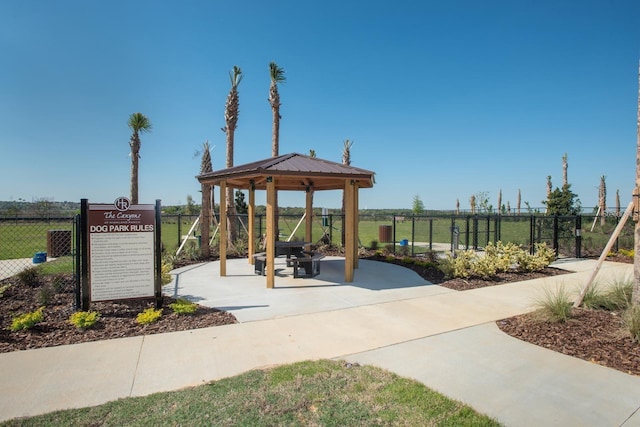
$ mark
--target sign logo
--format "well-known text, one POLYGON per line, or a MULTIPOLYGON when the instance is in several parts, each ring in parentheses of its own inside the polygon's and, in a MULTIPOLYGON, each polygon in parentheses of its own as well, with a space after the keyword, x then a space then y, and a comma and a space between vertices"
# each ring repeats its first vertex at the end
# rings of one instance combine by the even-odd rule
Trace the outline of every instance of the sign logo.
POLYGON ((127 211, 131 205, 131 203, 129 199, 125 197, 118 197, 114 202, 115 209, 121 212, 127 211))

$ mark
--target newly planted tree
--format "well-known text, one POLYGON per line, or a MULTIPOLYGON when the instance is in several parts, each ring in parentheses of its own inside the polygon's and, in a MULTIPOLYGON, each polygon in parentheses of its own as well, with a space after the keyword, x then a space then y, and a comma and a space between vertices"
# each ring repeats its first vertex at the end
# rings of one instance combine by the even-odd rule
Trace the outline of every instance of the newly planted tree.
MULTIPOLYGON (((201 220, 201 255, 205 260, 210 256, 209 240, 209 232, 211 224, 211 212, 213 204, 213 194, 212 187, 207 184, 201 184, 202 199, 201 220)), ((212 172, 212 163, 210 151, 210 145, 208 141, 203 144, 200 174, 212 172)))
POLYGON ((128 122, 128 126, 132 131, 132 133, 129 144, 131 149, 131 173, 130 194, 131 204, 138 204, 138 195, 139 191, 138 182, 140 151, 141 145, 140 134, 146 132, 150 132, 152 128, 152 125, 149 119, 141 113, 137 112, 130 115, 128 122))
MULTIPOLYGON (((285 72, 283 68, 279 66, 274 62, 269 63, 270 83, 269 96, 268 100, 272 110, 272 157, 277 157, 279 154, 279 137, 280 121, 281 117, 280 112, 280 97, 278 89, 278 84, 286 82, 285 72)), ((279 235, 279 220, 278 199, 277 190, 273 198, 274 207, 275 236, 277 241, 279 235)))
MULTIPOLYGON (((225 127, 221 129, 226 133, 226 169, 234 166, 234 144, 235 132, 237 125, 239 110, 239 98, 238 87, 243 77, 240 67, 234 66, 232 71, 229 73, 231 82, 231 88, 226 100, 225 109, 225 127)), ((227 186, 226 193, 226 203, 228 218, 228 239, 231 244, 237 239, 237 231, 233 188, 227 186)))

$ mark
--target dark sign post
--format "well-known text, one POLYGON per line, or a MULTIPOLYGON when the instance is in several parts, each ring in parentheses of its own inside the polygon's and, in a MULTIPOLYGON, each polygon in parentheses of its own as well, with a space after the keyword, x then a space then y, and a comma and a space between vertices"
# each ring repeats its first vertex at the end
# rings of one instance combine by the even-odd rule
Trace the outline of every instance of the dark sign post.
POLYGON ((84 198, 81 207, 81 228, 84 233, 82 240, 82 309, 87 310, 90 302, 136 298, 155 297, 157 308, 162 304, 161 284, 160 221, 160 200, 156 201, 156 205, 131 205, 128 199, 121 197, 112 204, 88 204, 84 198))

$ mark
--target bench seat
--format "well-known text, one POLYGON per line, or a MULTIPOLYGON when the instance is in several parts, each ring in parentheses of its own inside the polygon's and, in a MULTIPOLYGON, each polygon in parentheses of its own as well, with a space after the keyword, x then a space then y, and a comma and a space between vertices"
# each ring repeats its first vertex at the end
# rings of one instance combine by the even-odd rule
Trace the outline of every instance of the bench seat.
POLYGON ((292 257, 290 260, 294 270, 294 278, 308 278, 317 276, 320 272, 320 260, 325 256, 319 253, 305 252, 305 257, 292 257), (300 266, 304 270, 304 274, 300 274, 300 266))

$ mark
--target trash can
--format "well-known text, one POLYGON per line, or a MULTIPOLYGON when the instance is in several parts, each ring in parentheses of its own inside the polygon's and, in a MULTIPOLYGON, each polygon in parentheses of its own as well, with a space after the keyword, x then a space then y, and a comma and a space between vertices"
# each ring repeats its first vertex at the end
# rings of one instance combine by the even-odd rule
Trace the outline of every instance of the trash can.
POLYGON ((404 247, 408 246, 408 239, 404 239, 400 240, 399 245, 400 243, 400 246, 404 247))
POLYGON ((455 253, 459 248, 459 226, 452 226, 451 228, 450 226, 451 236, 451 252, 455 254, 455 253))
POLYGON ((391 243, 392 241, 392 226, 388 225, 380 225, 379 228, 379 239, 380 243, 391 243))
POLYGON ((46 262, 47 258, 47 253, 45 252, 36 252, 32 260, 33 264, 38 264, 46 262))
POLYGON ((49 230, 47 233, 47 252, 50 257, 57 257, 71 255, 72 230, 49 230))

